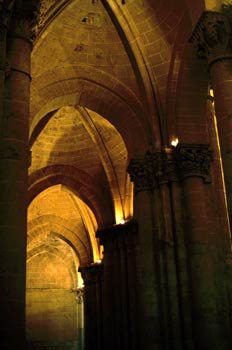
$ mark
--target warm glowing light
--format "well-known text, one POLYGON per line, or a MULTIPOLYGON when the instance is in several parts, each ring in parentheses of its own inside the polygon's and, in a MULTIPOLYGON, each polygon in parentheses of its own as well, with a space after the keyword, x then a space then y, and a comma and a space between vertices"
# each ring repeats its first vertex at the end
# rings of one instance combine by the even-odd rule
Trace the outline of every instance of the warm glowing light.
POLYGON ((99 255, 98 260, 102 260, 103 259, 103 255, 105 254, 103 254, 104 250, 104 247, 101 245, 100 244, 99 251, 99 255))
POLYGON ((177 146, 179 142, 178 138, 176 138, 172 140, 171 143, 172 146, 175 147, 177 146))
POLYGON ((120 224, 124 224, 125 222, 125 218, 124 213, 121 207, 117 206, 116 205, 116 210, 115 217, 116 225, 120 224))
POLYGON ((96 260, 97 265, 98 264, 101 264, 102 260, 100 259, 96 260))
POLYGON ((84 283, 80 283, 82 284, 79 284, 78 289, 81 289, 85 287, 84 283))

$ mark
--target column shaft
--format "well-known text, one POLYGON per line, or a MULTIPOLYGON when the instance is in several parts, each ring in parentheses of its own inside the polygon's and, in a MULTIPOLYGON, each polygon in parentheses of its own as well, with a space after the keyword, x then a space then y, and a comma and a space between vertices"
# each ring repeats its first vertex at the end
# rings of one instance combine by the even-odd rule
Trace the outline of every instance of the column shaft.
POLYGON ((85 350, 93 350, 91 349, 101 350, 103 349, 102 332, 102 312, 103 314, 102 305, 102 299, 103 295, 102 292, 102 288, 103 266, 100 264, 94 264, 78 268, 82 275, 84 282, 84 332, 85 336, 84 343, 85 350))
MULTIPOLYGON (((231 98, 232 76, 231 70, 232 64, 232 52, 231 48, 232 32, 232 4, 222 4, 220 11, 216 12, 212 11, 205 11, 200 18, 191 38, 191 41, 195 43, 199 54, 208 60, 211 84, 213 88, 217 121, 217 126, 220 144, 226 190, 228 212, 230 219, 230 227, 232 220, 232 170, 232 153, 231 114, 231 98)), ((215 190, 217 185, 217 206, 218 213, 214 213, 218 217, 218 221, 212 218, 213 209, 211 204, 211 210, 207 209, 211 221, 209 229, 213 234, 210 235, 211 246, 215 246, 211 250, 214 255, 215 270, 218 296, 218 305, 220 309, 220 320, 224 325, 224 329, 227 334, 225 337, 231 341, 229 322, 231 323, 231 312, 229 312, 228 298, 231 306, 231 260, 231 253, 230 232, 227 226, 226 209, 224 206, 222 196, 224 191, 219 192, 221 188, 220 180, 222 179, 221 174, 216 178, 214 178, 215 190), (215 227, 218 223, 217 233, 215 227)), ((219 172, 216 164, 214 164, 214 177, 219 172)), ((215 200, 208 191, 207 196, 215 200)), ((216 148, 216 154, 220 153, 216 148)))
POLYGON ((138 297, 140 340, 140 347, 149 350, 156 349, 154 350, 162 349, 162 345, 165 341, 162 332, 164 324, 162 296, 161 285, 160 246, 159 237, 158 216, 156 212, 156 220, 153 216, 154 196, 152 192, 148 191, 141 191, 135 194, 134 203, 134 217, 139 226, 138 239, 138 266, 138 287, 139 293, 138 297))
POLYGON ((128 335, 128 349, 139 350, 138 336, 139 332, 138 319, 137 321, 138 315, 137 305, 138 295, 139 291, 137 287, 137 267, 138 263, 137 258, 138 254, 137 227, 135 230, 129 231, 129 234, 125 235, 126 263, 126 276, 125 276, 127 284, 128 294, 125 294, 125 300, 128 304, 128 329, 126 330, 128 335))
POLYGON ((181 187, 178 182, 175 181, 171 183, 171 201, 173 221, 173 237, 175 254, 176 262, 177 278, 178 284, 177 286, 178 290, 180 314, 180 324, 183 347, 183 349, 190 350, 194 349, 193 340, 192 330, 191 307, 190 296, 188 271, 187 256, 185 241, 185 233, 183 196, 181 187))
POLYGON ((182 348, 180 317, 180 310, 178 288, 176 252, 175 253, 176 246, 173 227, 171 204, 170 191, 168 183, 166 181, 160 185, 160 200, 161 206, 160 210, 162 217, 160 221, 162 225, 160 229, 161 233, 162 261, 162 275, 165 282, 163 291, 167 328, 165 334, 166 344, 167 350, 171 347, 178 350, 182 348))
POLYGON ((221 343, 221 337, 217 329, 217 320, 218 318, 216 305, 215 284, 213 273, 210 248, 208 242, 207 222, 206 211, 204 200, 204 186, 200 178, 190 178, 185 181, 184 187, 185 195, 185 200, 188 216, 188 222, 190 226, 190 230, 186 233, 187 249, 190 272, 190 281, 192 300, 193 329, 195 344, 198 349, 203 349, 209 347, 217 350, 221 343))
POLYGON ((1 290, 0 295, 1 310, 0 317, 0 328, 1 346, 7 350, 12 350, 16 348, 25 349, 25 300, 26 268, 26 240, 27 218, 27 196, 28 140, 29 115, 30 60, 32 46, 29 39, 32 32, 32 27, 36 17, 39 1, 24 2, 14 1, 2 1, 0 8, 1 27, 7 18, 2 13, 2 9, 6 11, 9 16, 8 31, 6 36, 5 27, 1 34, 1 57, 0 68, 1 72, 0 81, 1 106, 0 119, 0 243, 0 258, 1 262, 0 277, 1 290))
POLYGON ((194 346, 198 349, 203 349, 207 348, 216 349, 228 349, 228 335, 226 327, 221 325, 220 304, 222 300, 216 284, 216 276, 217 268, 215 264, 217 253, 217 248, 211 238, 217 231, 217 226, 212 227, 210 218, 207 211, 207 193, 206 186, 210 187, 212 192, 212 186, 210 183, 210 165, 211 153, 207 145, 181 145, 180 143, 175 151, 177 166, 180 178, 183 184, 185 215, 185 223, 186 227, 185 234, 185 241, 187 253, 187 258, 189 274, 189 281, 191 296, 191 304, 194 346))
MULTIPOLYGON (((220 305, 221 309, 221 315, 225 318, 221 321, 230 329, 230 323, 228 309, 229 299, 228 294, 228 288, 230 288, 231 253, 230 234, 230 224, 228 219, 227 202, 224 186, 224 177, 222 169, 221 155, 220 148, 218 144, 219 139, 218 138, 216 121, 213 100, 212 96, 208 96, 208 102, 207 111, 209 123, 209 129, 212 148, 214 156, 214 160, 212 164, 212 181, 213 191, 207 191, 207 214, 209 218, 210 232, 212 232, 210 239, 214 245, 215 249, 214 259, 215 261, 216 277, 219 293, 221 296, 221 301, 220 305), (230 268, 228 272, 228 267, 230 268)), ((230 291, 229 295, 231 295, 230 291)))
POLYGON ((150 349, 182 349, 181 311, 179 289, 179 283, 177 265, 177 256, 174 235, 174 221, 169 173, 173 171, 173 163, 171 159, 171 152, 161 151, 154 153, 147 152, 143 158, 133 159, 128 167, 128 171, 134 184, 134 216, 139 225, 138 236, 138 252, 137 256, 138 284, 139 295, 138 296, 140 339, 139 348, 150 349))
POLYGON ((135 240, 137 230, 137 226, 135 222, 129 222, 124 225, 117 225, 104 229, 98 230, 97 235, 100 239, 100 243, 104 246, 104 277, 103 290, 104 300, 103 313, 104 345, 104 349, 125 350, 129 349, 134 350, 138 349, 137 336, 137 317, 136 294, 136 279, 134 261, 136 247, 135 240))
POLYGON ((28 41, 22 38, 14 37, 8 39, 7 54, 7 58, 11 64, 11 70, 5 80, 4 91, 4 113, 1 120, 0 149, 0 251, 1 266, 0 277, 1 290, 0 294, 1 306, 1 339, 4 349, 14 349, 18 346, 25 347, 25 285, 26 263, 26 240, 27 218, 27 189, 28 147, 29 103, 29 96, 30 76, 29 78, 31 45, 28 41))
POLYGON ((117 267, 117 260, 115 260, 114 251, 114 247, 107 247, 100 239, 100 243, 104 245, 104 257, 103 261, 104 265, 103 282, 103 343, 106 350, 111 348, 118 349, 118 343, 120 343, 120 339, 117 339, 122 336, 116 332, 119 330, 117 328, 117 300, 118 288, 121 288, 117 285, 116 280, 115 273, 118 274, 117 267), (118 335, 115 337, 116 333, 118 335))

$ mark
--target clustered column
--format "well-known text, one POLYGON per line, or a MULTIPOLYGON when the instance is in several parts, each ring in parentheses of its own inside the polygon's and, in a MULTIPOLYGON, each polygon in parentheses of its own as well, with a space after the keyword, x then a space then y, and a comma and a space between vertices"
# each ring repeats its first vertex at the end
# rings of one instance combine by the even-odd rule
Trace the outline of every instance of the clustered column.
POLYGON ((136 302, 137 294, 136 286, 136 260, 135 256, 137 232, 137 225, 133 220, 123 225, 115 225, 111 227, 103 229, 97 231, 97 237, 100 238, 100 242, 104 247, 104 257, 103 262, 104 266, 103 289, 103 337, 104 349, 113 349, 117 350, 138 349, 137 335, 138 331, 136 328, 137 321, 136 302))
POLYGON ((232 5, 222 5, 221 12, 205 11, 201 17, 195 29, 190 41, 196 45, 198 55, 202 58, 207 58, 209 66, 211 86, 213 88, 218 129, 223 165, 226 188, 227 202, 229 211, 230 221, 232 221, 232 5))
POLYGON ((102 307, 103 303, 102 298, 103 271, 103 264, 91 264, 91 265, 79 268, 80 273, 81 272, 84 283, 84 332, 85 336, 84 345, 85 350, 93 350, 91 349, 101 350, 103 349, 102 334, 103 330, 102 319, 102 307))
POLYGON ((132 182, 134 182, 134 218, 138 223, 138 248, 136 254, 137 258, 138 286, 138 306, 139 348, 148 350, 157 349, 162 349, 167 347, 171 338, 170 318, 167 314, 172 310, 168 306, 169 295, 167 291, 168 287, 168 277, 166 270, 170 267, 169 260, 173 247, 169 236, 168 227, 169 217, 166 221, 163 216, 164 211, 167 207, 165 185, 164 181, 163 199, 160 189, 161 171, 160 167, 162 155, 160 152, 154 153, 147 152, 143 157, 132 159, 129 165, 128 170, 132 182), (166 232, 164 221, 168 222, 166 232))
POLYGON ((31 30, 37 11, 37 2, 7 1, 2 0, 0 7, 0 16, 1 20, 0 27, 0 45, 1 49, 0 58, 0 156, 0 256, 1 263, 0 276, 0 301, 1 305, 0 320, 0 335, 2 348, 6 349, 25 348, 25 291, 26 257, 27 193, 27 174, 29 150, 28 145, 29 109, 30 65, 30 60, 32 45, 30 40, 31 30))
MULTIPOLYGON (((206 11, 201 17, 190 40, 196 45, 198 55, 208 60, 211 84, 214 94, 215 107, 218 131, 223 167, 226 190, 226 196, 230 221, 230 227, 232 227, 232 111, 232 23, 232 4, 222 4, 220 12, 206 11)), ((232 290, 231 247, 231 235, 222 235, 224 229, 220 234, 222 249, 222 258, 223 262, 227 267, 227 274, 224 279, 230 291, 229 295, 230 305, 232 309, 232 299, 231 294, 232 290)), ((223 285, 222 279, 220 284, 223 285)), ((230 316, 230 322, 232 321, 230 316)))
POLYGON ((219 250, 215 245, 216 241, 210 237, 220 234, 215 226, 214 229, 210 223, 211 219, 207 216, 206 185, 211 186, 210 171, 210 162, 212 158, 212 153, 207 145, 190 145, 182 144, 177 147, 174 153, 178 175, 183 185, 183 189, 187 228, 185 234, 185 243, 186 247, 189 272, 190 295, 193 327, 193 336, 195 347, 199 349, 211 348, 212 349, 228 349, 228 317, 221 308, 224 302, 221 297, 221 292, 217 283, 216 275, 217 269, 217 257, 219 250))
POLYGON ((207 349, 227 349, 229 342, 229 320, 228 301, 224 299, 224 285, 219 285, 216 277, 218 272, 218 253, 220 249, 217 245, 215 237, 220 234, 217 225, 212 225, 214 218, 208 217, 207 205, 209 192, 213 190, 210 175, 210 163, 212 159, 212 153, 208 145, 190 144, 180 144, 175 148, 155 153, 147 153, 144 158, 131 160, 128 170, 135 185, 134 206, 134 216, 138 224, 138 253, 139 291, 138 300, 139 310, 140 348, 149 349, 207 349))
POLYGON ((101 283, 103 293, 96 292, 96 265, 81 269, 85 284, 86 350, 94 348, 121 350, 125 349, 138 350, 177 349, 228 349, 230 342, 230 310, 227 296, 228 291, 227 286, 220 282, 226 278, 225 260, 221 260, 220 229, 215 218, 210 216, 212 211, 207 209, 209 196, 213 198, 214 188, 211 182, 211 169, 212 153, 209 146, 204 144, 180 144, 175 148, 153 153, 147 152, 143 158, 132 159, 127 169, 134 184, 134 220, 122 225, 116 225, 98 230, 96 235, 104 247, 103 272, 101 283), (102 333, 98 333, 97 318, 101 320, 102 333), (98 299, 102 303, 100 308, 98 299))

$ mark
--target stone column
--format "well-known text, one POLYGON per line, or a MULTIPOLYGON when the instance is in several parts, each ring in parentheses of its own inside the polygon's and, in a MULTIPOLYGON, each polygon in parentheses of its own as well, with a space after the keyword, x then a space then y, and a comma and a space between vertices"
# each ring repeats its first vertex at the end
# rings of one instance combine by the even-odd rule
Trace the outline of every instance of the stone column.
MULTIPOLYGON (((172 150, 167 148, 156 154, 158 166, 156 171, 156 175, 159 186, 159 191, 160 195, 159 199, 161 216, 160 221, 160 229, 161 235, 160 239, 161 243, 161 263, 162 268, 161 273, 161 277, 164 282, 163 295, 165 310, 164 308, 166 323, 165 335, 166 341, 165 345, 168 350, 170 348, 180 350, 183 344, 187 349, 185 340, 186 336, 186 332, 183 331, 183 321, 186 325, 187 320, 184 316, 183 307, 183 295, 181 294, 183 286, 183 282, 180 269, 180 239, 175 226, 175 209, 180 205, 179 198, 175 198, 173 203, 173 190, 172 186, 178 182, 176 171, 172 156, 172 150)), ((184 307, 186 313, 187 304, 185 303, 184 307)))
POLYGON ((91 349, 101 350, 103 349, 102 330, 102 302, 102 288, 103 268, 102 264, 93 264, 85 267, 80 267, 79 270, 81 272, 84 283, 84 332, 85 336, 84 341, 84 346, 85 350, 93 350, 91 349))
POLYGON ((138 224, 138 238, 137 261, 138 280, 137 283, 138 292, 139 332, 139 349, 153 350, 154 349, 163 349, 167 342, 165 337, 168 333, 167 324, 167 319, 165 313, 165 278, 163 274, 162 257, 162 231, 160 193, 157 177, 158 168, 157 163, 157 155, 153 153, 148 152, 141 158, 132 159, 128 168, 128 172, 134 185, 134 218, 138 224))
POLYGON ((189 281, 186 246, 185 243, 185 233, 186 225, 184 219, 183 194, 181 184, 175 178, 169 183, 170 189, 172 218, 173 226, 173 242, 174 246, 176 267, 177 275, 177 290, 179 302, 180 327, 180 331, 182 342, 182 348, 190 350, 194 349, 193 343, 192 328, 191 307, 189 281))
POLYGON ((165 332, 165 338, 167 338, 165 349, 193 349, 192 327, 190 301, 190 294, 187 257, 185 241, 185 230, 184 215, 183 194, 182 185, 179 180, 176 163, 173 153, 174 148, 167 148, 155 154, 158 159, 157 169, 155 173, 159 184, 160 192, 161 211, 162 217, 161 221, 162 225, 161 229, 162 233, 162 259, 164 268, 162 272, 163 278, 166 282, 164 292, 166 297, 164 301, 167 324, 165 332))
POLYGON ((137 231, 137 224, 132 221, 121 225, 115 225, 111 227, 97 231, 97 237, 100 238, 100 244, 104 246, 104 279, 103 290, 104 302, 103 313, 104 345, 104 349, 126 350, 129 349, 134 350, 138 349, 137 334, 137 313, 136 311, 137 307, 136 303, 137 299, 136 292, 136 263, 135 259, 137 231))
POLYGON ((26 250, 27 204, 27 181, 28 155, 29 151, 28 144, 29 110, 30 64, 30 58, 32 45, 29 39, 32 24, 37 8, 34 1, 21 2, 4 1, 0 4, 10 3, 14 4, 6 44, 6 52, 1 63, 9 68, 1 73, 0 92, 3 96, 1 100, 0 127, 0 242, 0 301, 1 305, 0 320, 0 335, 2 348, 12 350, 18 348, 25 349, 25 296, 26 250))
POLYGON ((4 109, 3 107, 4 95, 4 91, 5 77, 7 69, 6 56, 6 45, 7 33, 9 25, 9 23, 11 15, 12 5, 10 4, 6 4, 6 1, 2 1, 0 5, 0 123, 2 123, 3 117, 3 113, 4 109))
POLYGON ((211 235, 217 234, 217 228, 212 227, 210 220, 207 216, 206 199, 206 186, 211 186, 210 181, 210 163, 212 156, 210 149, 207 145, 195 145, 179 144, 174 152, 174 156, 176 164, 178 176, 183 185, 185 213, 185 241, 189 274, 189 279, 191 298, 191 307, 194 345, 196 349, 229 349, 227 315, 221 314, 220 305, 221 301, 219 287, 217 285, 215 260, 216 248, 211 239, 211 235))
POLYGON ((138 282, 139 294, 138 298, 140 314, 140 319, 139 323, 141 335, 140 342, 140 347, 146 349, 192 349, 191 318, 189 303, 189 294, 185 246, 183 240, 184 230, 181 217, 182 211, 181 191, 172 152, 169 148, 159 152, 147 153, 144 158, 131 160, 128 170, 134 183, 134 216, 139 225, 138 238, 138 253, 137 257, 139 276, 138 282))
POLYGON ((223 165, 229 214, 231 223, 232 223, 232 5, 222 5, 221 12, 207 11, 203 13, 195 29, 190 40, 192 42, 196 45, 198 55, 202 58, 207 58, 209 66, 210 78, 211 83, 214 93, 216 115, 223 165))

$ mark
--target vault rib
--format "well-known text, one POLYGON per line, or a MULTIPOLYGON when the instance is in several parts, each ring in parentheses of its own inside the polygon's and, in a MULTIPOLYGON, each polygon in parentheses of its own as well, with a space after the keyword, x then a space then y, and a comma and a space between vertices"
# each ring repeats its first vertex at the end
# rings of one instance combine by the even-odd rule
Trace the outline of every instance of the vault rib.
POLYGON ((110 190, 112 195, 115 212, 116 222, 118 222, 123 219, 125 219, 124 207, 123 202, 122 194, 121 193, 118 179, 113 163, 108 150, 96 126, 86 108, 80 106, 76 107, 79 112, 82 119, 82 122, 85 128, 98 150, 99 157, 104 169, 110 186, 110 190))

